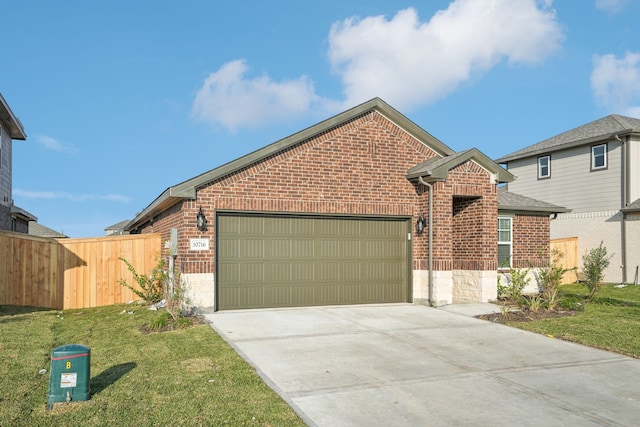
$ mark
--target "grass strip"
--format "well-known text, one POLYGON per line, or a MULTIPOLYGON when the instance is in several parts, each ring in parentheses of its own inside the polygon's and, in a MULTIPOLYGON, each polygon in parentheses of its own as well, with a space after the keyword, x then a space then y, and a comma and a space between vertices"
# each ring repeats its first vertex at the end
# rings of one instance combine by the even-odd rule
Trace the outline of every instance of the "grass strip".
POLYGON ((121 305, 63 312, 20 307, 0 306, 0 415, 0 425, 25 426, 87 426, 120 425, 155 426, 160 425, 183 426, 217 425, 300 426, 305 425, 290 407, 266 385, 252 368, 206 324, 168 332, 145 334, 141 332, 141 325, 152 321, 159 313, 139 306, 121 305), (45 409, 49 386, 50 355, 55 348, 66 344, 82 344, 90 347, 91 400, 58 404, 51 410, 45 409), (40 369, 47 369, 47 374, 38 374, 40 369))
POLYGON ((579 284, 564 285, 559 288, 562 297, 571 299, 580 303, 583 309, 572 316, 523 322, 506 322, 511 326, 602 349, 630 356, 636 358, 640 358, 640 305, 640 286, 629 285, 621 287, 609 284, 602 287, 591 303, 586 303, 587 289, 579 284))

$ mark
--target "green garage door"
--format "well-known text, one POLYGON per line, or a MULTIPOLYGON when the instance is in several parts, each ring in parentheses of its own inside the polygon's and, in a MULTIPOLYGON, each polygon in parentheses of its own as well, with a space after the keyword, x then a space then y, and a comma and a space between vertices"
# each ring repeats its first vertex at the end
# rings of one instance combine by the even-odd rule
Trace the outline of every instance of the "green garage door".
POLYGON ((409 301, 410 260, 408 239, 409 223, 407 219, 384 219, 275 216, 240 214, 218 214, 217 219, 217 300, 219 310, 253 308, 397 302, 409 301))

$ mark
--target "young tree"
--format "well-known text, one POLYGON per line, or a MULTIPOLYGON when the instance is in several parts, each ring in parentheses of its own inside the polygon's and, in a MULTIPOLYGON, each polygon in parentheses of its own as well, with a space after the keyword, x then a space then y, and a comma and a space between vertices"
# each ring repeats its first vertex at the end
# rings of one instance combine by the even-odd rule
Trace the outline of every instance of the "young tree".
POLYGON ((583 255, 582 259, 583 263, 583 272, 585 279, 584 284, 589 290, 588 301, 591 301, 598 290, 604 277, 604 270, 609 266, 612 255, 608 256, 606 247, 603 246, 603 242, 601 240, 599 247, 591 249, 587 254, 583 255))

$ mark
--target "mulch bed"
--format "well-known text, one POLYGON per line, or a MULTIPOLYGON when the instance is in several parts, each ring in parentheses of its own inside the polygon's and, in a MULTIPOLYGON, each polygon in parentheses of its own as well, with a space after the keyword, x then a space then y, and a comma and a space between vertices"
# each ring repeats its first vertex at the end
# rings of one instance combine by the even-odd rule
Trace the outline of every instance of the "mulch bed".
POLYGON ((526 310, 518 310, 510 311, 507 313, 496 313, 477 316, 480 319, 499 323, 514 322, 524 322, 554 318, 573 316, 577 311, 555 309, 553 310, 541 310, 534 312, 526 310))

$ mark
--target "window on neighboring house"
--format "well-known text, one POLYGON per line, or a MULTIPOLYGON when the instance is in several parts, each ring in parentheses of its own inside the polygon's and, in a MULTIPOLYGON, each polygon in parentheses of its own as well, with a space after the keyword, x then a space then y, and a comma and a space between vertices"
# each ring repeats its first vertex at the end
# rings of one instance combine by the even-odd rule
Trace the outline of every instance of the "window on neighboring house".
POLYGON ((550 157, 551 156, 547 155, 538 158, 538 179, 545 178, 549 178, 550 176, 550 157))
POLYGON ((511 268, 512 242, 512 217, 498 217, 498 266, 500 269, 511 268))
POLYGON ((607 144, 596 145, 591 147, 591 170, 606 169, 607 167, 607 144))

